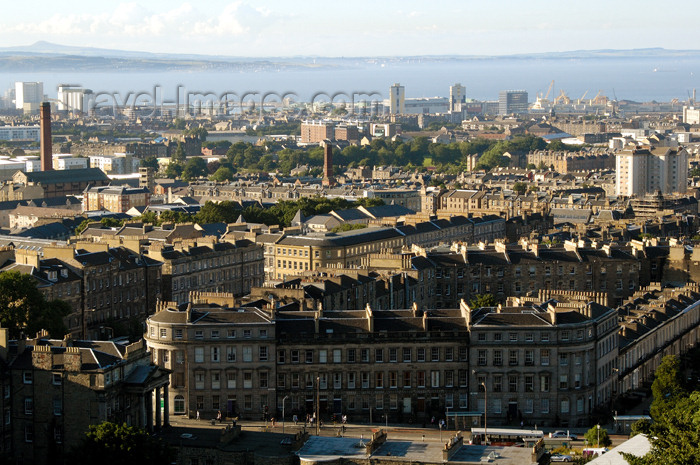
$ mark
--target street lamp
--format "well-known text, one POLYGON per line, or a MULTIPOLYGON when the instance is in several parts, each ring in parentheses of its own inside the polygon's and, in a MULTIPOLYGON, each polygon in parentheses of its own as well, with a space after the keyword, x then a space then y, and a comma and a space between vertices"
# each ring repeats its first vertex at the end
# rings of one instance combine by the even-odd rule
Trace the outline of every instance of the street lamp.
POLYGON ((285 427, 285 402, 288 398, 288 396, 285 396, 282 400, 282 432, 284 435, 285 427))
POLYGON ((317 377, 316 382, 317 391, 316 400, 316 435, 320 437, 320 377, 317 377))
POLYGON ((484 409, 484 445, 488 445, 487 436, 487 404, 488 406, 487 399, 487 391, 486 387, 485 382, 482 382, 481 385, 484 389, 484 398, 485 402, 484 409))
POLYGON ((597 424, 597 448, 601 447, 600 446, 600 424, 597 424))

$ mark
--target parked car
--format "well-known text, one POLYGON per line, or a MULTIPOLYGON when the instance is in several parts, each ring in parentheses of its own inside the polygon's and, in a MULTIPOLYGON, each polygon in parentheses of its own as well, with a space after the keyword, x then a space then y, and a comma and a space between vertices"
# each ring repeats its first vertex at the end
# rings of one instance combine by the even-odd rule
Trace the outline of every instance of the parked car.
POLYGON ((553 438, 561 438, 575 440, 578 438, 575 434, 568 434, 567 432, 563 431, 554 431, 556 432, 550 433, 550 437, 553 438))
POLYGON ((550 461, 553 462, 570 462, 572 459, 571 455, 555 454, 550 457, 550 461))

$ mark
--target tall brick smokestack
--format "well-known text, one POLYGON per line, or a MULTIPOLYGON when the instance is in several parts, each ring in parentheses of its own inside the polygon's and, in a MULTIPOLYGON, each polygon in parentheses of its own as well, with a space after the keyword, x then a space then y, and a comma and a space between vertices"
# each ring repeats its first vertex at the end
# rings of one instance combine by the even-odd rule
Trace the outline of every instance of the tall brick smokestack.
POLYGON ((333 176, 332 153, 333 149, 331 142, 326 139, 324 147, 324 156, 323 177, 322 184, 328 186, 332 185, 334 183, 333 176))
POLYGON ((53 169, 52 160, 51 120, 51 111, 49 102, 42 102, 40 109, 40 125, 41 137, 40 141, 41 159, 41 171, 49 171, 53 169))

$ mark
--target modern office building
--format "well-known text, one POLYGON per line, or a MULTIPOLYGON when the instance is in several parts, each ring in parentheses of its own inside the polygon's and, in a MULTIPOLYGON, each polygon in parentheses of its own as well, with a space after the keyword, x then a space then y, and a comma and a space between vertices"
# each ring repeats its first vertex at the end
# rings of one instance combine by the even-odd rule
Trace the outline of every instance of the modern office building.
POLYGON ((528 95, 527 91, 521 90, 507 90, 499 92, 499 104, 498 111, 499 115, 520 114, 528 112, 528 95))
POLYGON ((390 106, 390 114, 403 114, 406 112, 405 105, 405 87, 399 84, 400 83, 395 83, 390 89, 390 96, 389 100, 390 106))
POLYGON ((15 84, 15 108, 19 110, 24 110, 25 113, 38 111, 44 96, 43 89, 43 82, 23 82, 17 81, 15 84))
POLYGON ((616 153, 616 195, 630 196, 658 192, 665 194, 676 193, 685 193, 687 189, 688 165, 688 152, 682 147, 655 147, 631 147, 616 153))
POLYGON ((450 87, 450 96, 449 111, 452 113, 460 113, 465 108, 466 100, 466 88, 459 83, 457 83, 450 87))
POLYGON ((700 108, 684 106, 683 109, 683 123, 694 125, 700 124, 700 108))

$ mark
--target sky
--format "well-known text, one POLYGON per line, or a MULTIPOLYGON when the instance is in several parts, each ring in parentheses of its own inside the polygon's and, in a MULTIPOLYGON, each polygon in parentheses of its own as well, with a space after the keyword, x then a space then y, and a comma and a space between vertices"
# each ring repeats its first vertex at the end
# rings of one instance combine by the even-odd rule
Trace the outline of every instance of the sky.
POLYGON ((203 1, 157 0, 134 2, 79 0, 34 0, 4 2, 0 19, 0 46, 23 46, 42 40, 60 44, 136 51, 258 57, 298 56, 505 55, 509 54, 604 49, 626 49, 660 47, 670 49, 695 49, 700 43, 700 31, 695 22, 700 9, 696 0, 677 0, 670 9, 657 1, 639 0, 590 0, 583 2, 568 0, 380 0, 368 1, 302 0, 250 1, 210 0, 203 1))

